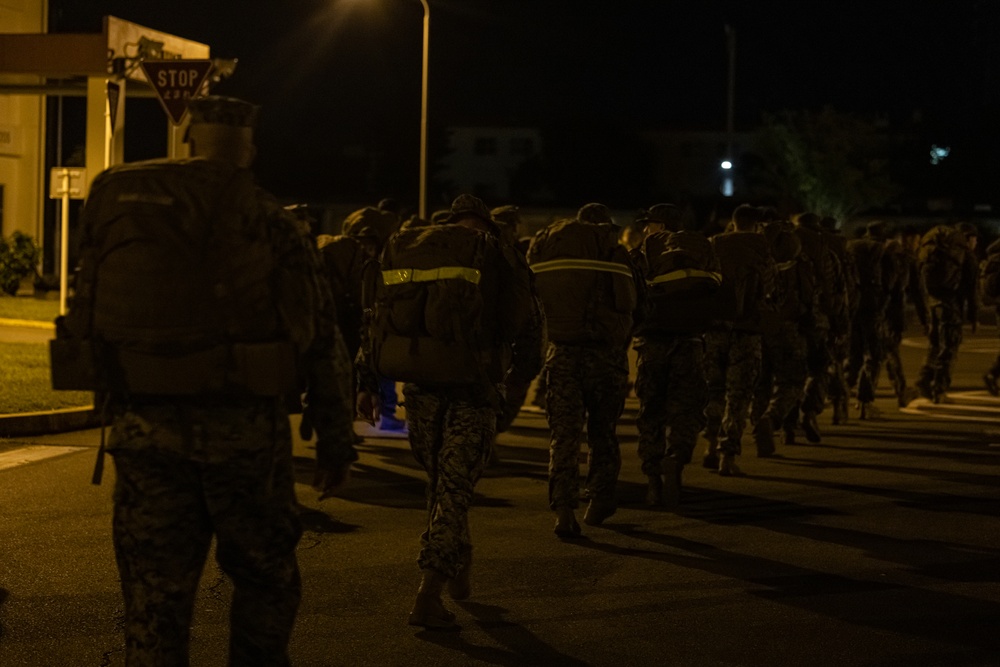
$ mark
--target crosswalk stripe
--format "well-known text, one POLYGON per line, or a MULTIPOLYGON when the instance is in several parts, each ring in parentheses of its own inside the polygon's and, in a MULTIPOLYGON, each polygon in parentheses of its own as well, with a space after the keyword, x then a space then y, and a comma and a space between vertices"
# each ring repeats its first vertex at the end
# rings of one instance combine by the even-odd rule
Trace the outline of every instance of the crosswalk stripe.
POLYGON ((61 446, 26 446, 13 450, 0 453, 0 470, 7 469, 61 455, 82 450, 87 448, 83 447, 61 446))

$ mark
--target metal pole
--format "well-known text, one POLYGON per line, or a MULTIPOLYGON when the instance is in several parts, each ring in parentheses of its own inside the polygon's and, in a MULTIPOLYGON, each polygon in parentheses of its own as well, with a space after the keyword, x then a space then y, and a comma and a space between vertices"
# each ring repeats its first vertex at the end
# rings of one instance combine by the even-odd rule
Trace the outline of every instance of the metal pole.
POLYGON ((735 84, 735 60, 736 56, 735 31, 730 25, 726 25, 725 30, 727 38, 728 56, 727 110, 727 153, 726 158, 731 161, 733 157, 732 153, 734 141, 734 106, 735 84))
POLYGON ((68 288, 68 255, 69 233, 70 169, 63 169, 61 173, 62 187, 61 210, 60 249, 60 296, 59 313, 64 316, 67 311, 66 307, 68 288))
POLYGON ((429 40, 430 18, 430 10, 427 0, 420 0, 424 10, 423 19, 422 85, 421 100, 420 157, 419 188, 419 197, 418 216, 422 219, 428 219, 426 202, 427 186, 427 123, 428 89, 429 40))

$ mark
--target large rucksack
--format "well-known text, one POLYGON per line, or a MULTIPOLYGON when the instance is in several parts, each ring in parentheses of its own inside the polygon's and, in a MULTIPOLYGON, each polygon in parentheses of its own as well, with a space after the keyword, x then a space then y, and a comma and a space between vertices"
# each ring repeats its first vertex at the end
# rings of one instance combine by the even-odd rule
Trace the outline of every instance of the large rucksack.
POLYGON ((626 345, 630 337, 638 297, 632 265, 626 248, 618 243, 619 230, 615 225, 590 223, 565 219, 539 231, 532 240, 527 255, 528 264, 535 275, 538 294, 544 307, 549 340, 558 343, 601 343, 613 346, 626 345))
POLYGON ((722 318, 724 322, 731 323, 737 328, 753 330, 759 328, 762 308, 768 307, 765 301, 773 287, 774 270, 767 241, 763 235, 755 232, 736 231, 716 235, 711 238, 712 246, 718 258, 723 279, 722 286, 723 298, 729 301, 732 317, 722 318))
POLYGON ((647 296, 650 306, 642 325, 642 332, 700 332, 706 330, 713 320, 727 319, 730 314, 721 310, 722 303, 718 297, 722 278, 711 242, 702 234, 690 231, 669 232, 662 231, 647 235, 642 244, 643 263, 646 268, 647 296))
POLYGON ((856 311, 864 316, 872 316, 883 307, 886 295, 883 280, 886 269, 884 261, 885 246, 883 242, 872 238, 864 237, 850 240, 847 245, 847 251, 856 273, 858 302, 856 311))
POLYGON ((484 233, 457 224, 401 229, 389 238, 383 251, 379 273, 374 280, 374 298, 371 328, 373 361, 377 373, 398 381, 432 384, 470 384, 501 381, 512 362, 510 343, 530 313, 517 311, 519 304, 512 302, 507 287, 513 282, 512 269, 497 241, 484 233))
POLYGON ((935 299, 948 300, 957 296, 962 286, 963 268, 968 247, 963 232, 947 225, 938 225, 927 232, 922 238, 918 251, 918 260, 922 282, 927 293, 935 299))
POLYGON ((251 172, 222 162, 193 159, 152 161, 116 166, 96 178, 81 216, 81 258, 70 310, 57 324, 57 338, 52 344, 52 376, 55 389, 90 389, 145 394, 248 393, 262 395, 282 395, 296 388, 295 368, 297 353, 288 333, 295 325, 282 316, 296 309, 291 305, 281 313, 272 280, 277 260, 271 237, 272 215, 281 215, 280 206, 263 212, 251 172))

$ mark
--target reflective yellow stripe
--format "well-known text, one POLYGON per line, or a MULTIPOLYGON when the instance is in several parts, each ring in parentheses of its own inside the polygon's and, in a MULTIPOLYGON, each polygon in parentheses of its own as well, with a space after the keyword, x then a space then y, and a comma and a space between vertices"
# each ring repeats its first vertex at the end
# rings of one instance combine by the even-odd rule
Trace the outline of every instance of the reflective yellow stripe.
POLYGON ((459 266, 446 266, 433 269, 394 269, 382 271, 383 285, 396 285, 414 282, 429 282, 438 280, 461 279, 477 285, 481 277, 481 271, 472 268, 459 266))
POLYGON ((633 274, 629 267, 616 262, 612 262, 595 260, 573 259, 560 259, 532 264, 529 268, 535 273, 539 273, 558 270, 589 270, 618 273, 632 278, 633 274))
POLYGON ((694 269, 680 269, 656 277, 648 283, 654 285, 687 278, 709 278, 717 284, 721 284, 721 275, 717 273, 694 269))

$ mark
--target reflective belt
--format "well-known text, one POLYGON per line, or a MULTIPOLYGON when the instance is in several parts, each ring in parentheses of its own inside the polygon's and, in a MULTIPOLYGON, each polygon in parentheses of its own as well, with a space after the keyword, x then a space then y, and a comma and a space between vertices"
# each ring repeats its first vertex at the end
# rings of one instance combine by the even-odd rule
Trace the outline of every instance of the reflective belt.
POLYGON ((721 284, 721 276, 719 273, 693 269, 680 269, 656 277, 652 280, 648 282, 650 286, 688 278, 708 278, 717 284, 721 284))
POLYGON ((458 266, 446 266, 433 269, 394 269, 382 271, 383 285, 397 285, 414 282, 427 282, 451 279, 461 279, 477 285, 481 277, 481 271, 473 268, 458 266))
POLYGON ((620 263, 614 262, 595 260, 573 259, 559 259, 532 264, 529 268, 536 274, 550 271, 563 270, 588 270, 618 273, 626 276, 632 278, 633 274, 630 268, 620 263))

